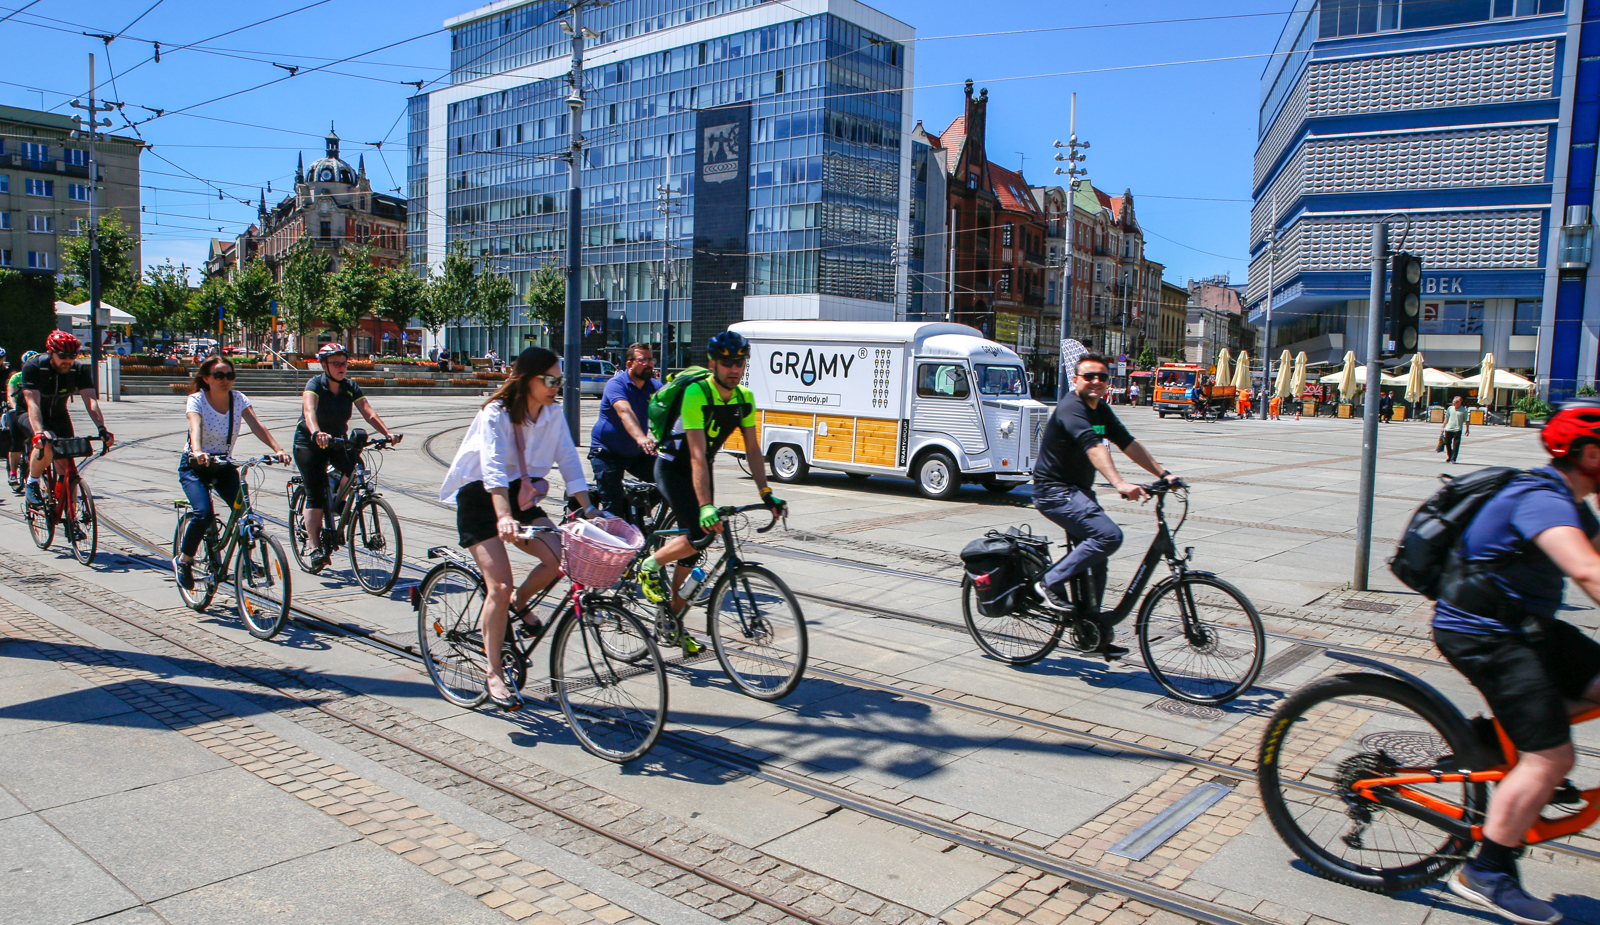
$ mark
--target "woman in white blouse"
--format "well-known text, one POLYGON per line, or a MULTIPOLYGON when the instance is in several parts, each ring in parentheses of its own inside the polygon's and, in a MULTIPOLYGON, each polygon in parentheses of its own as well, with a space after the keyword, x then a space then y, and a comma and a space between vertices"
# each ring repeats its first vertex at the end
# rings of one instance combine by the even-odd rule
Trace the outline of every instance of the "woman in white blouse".
POLYGON ((486 582, 486 596, 479 618, 488 666, 486 689, 491 700, 504 710, 515 710, 523 704, 505 684, 500 657, 512 601, 513 574, 505 543, 511 543, 540 561, 516 592, 516 608, 559 578, 560 549, 558 536, 542 534, 529 541, 516 538, 521 525, 554 526, 539 504, 548 492, 547 474, 558 466, 568 494, 575 496, 587 516, 594 516, 578 453, 563 416, 552 407, 559 398, 563 380, 558 356, 545 348, 529 347, 518 357, 513 373, 483 406, 466 433, 442 485, 440 501, 456 504, 460 546, 470 550, 486 582))
POLYGON ((258 418, 248 397, 233 389, 236 373, 231 362, 220 356, 212 356, 200 364, 186 404, 189 438, 179 466, 180 483, 194 513, 200 515, 190 521, 174 560, 178 583, 187 591, 193 588, 192 562, 199 544, 216 517, 209 491, 214 490, 231 505, 240 489, 238 469, 213 457, 229 457, 237 438, 247 425, 285 464, 291 460, 258 418))

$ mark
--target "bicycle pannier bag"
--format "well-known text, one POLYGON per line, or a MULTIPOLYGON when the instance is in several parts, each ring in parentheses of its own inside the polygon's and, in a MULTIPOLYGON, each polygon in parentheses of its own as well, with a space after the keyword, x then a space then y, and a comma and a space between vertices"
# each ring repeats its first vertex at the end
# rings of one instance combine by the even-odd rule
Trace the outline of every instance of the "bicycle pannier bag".
POLYGON ((1523 471, 1514 468, 1489 467, 1455 478, 1444 476, 1445 484, 1413 514, 1389 563, 1391 570, 1405 585, 1431 599, 1437 599, 1443 588, 1443 581, 1452 552, 1468 525, 1487 502, 1523 471))
POLYGON ((985 536, 967 544, 961 553, 964 569, 974 586, 974 599, 981 614, 992 617, 1008 615, 1021 608, 1025 602, 1028 591, 1050 565, 1049 541, 1013 527, 1003 533, 991 530, 985 536))

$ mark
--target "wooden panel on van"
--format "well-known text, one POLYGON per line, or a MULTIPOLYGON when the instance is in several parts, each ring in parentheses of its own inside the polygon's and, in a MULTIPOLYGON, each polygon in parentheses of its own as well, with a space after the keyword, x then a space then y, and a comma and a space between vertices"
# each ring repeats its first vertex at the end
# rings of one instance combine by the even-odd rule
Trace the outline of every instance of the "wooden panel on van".
POLYGON ((897 464, 898 441, 900 421, 863 418, 857 418, 856 423, 856 445, 855 462, 859 464, 893 467, 897 464))
POLYGON ((855 432, 855 417, 828 415, 817 415, 817 430, 813 439, 813 456, 817 461, 853 462, 853 444, 855 432), (827 434, 820 433, 825 422, 827 434))
POLYGON ((814 415, 807 413, 780 411, 765 411, 764 416, 764 423, 768 426, 783 426, 802 427, 810 430, 814 424, 814 415))

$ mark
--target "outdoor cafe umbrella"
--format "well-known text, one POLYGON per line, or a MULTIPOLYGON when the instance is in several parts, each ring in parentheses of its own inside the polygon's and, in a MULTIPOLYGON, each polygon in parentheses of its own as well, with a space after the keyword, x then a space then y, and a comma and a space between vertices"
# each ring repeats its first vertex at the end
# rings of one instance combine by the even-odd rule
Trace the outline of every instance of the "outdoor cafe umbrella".
POLYGON ((1405 397, 1407 401, 1413 404, 1423 397, 1425 387, 1423 375, 1423 356, 1420 351, 1413 354, 1407 379, 1405 397))
POLYGON ((1356 359, 1353 351, 1347 351, 1344 360, 1342 369, 1337 379, 1341 403, 1352 403, 1356 388, 1356 359))
POLYGON ((1493 353, 1489 352, 1484 355, 1480 373, 1479 395, 1481 404, 1486 408, 1493 408, 1495 392, 1494 386, 1495 360, 1493 353))
POLYGON ((1279 360, 1277 380, 1274 391, 1275 397, 1282 399, 1290 396, 1291 381, 1293 370, 1289 351, 1285 348, 1279 360))
POLYGON ((1215 383, 1222 385, 1227 385, 1230 381, 1231 376, 1230 369, 1230 359, 1228 349, 1224 347, 1220 351, 1217 358, 1216 364, 1215 383))
POLYGON ((1291 380, 1291 393, 1295 395, 1304 395, 1305 386, 1307 378, 1307 369, 1308 357, 1306 352, 1301 351, 1295 359, 1294 370, 1291 380))
POLYGON ((1248 351, 1241 351, 1237 361, 1235 373, 1232 384, 1236 390, 1236 395, 1247 395, 1251 386, 1251 375, 1248 351))

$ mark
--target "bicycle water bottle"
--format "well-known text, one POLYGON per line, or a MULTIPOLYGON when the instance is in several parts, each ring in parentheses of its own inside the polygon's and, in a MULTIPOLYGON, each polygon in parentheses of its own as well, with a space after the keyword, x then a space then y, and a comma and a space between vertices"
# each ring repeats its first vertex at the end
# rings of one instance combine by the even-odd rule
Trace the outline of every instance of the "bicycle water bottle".
POLYGON ((703 568, 697 566, 690 573, 681 587, 680 594, 687 601, 694 601, 705 582, 707 575, 703 568))
POLYGON ((337 493, 340 477, 336 472, 329 472, 328 477, 329 488, 328 492, 328 496, 330 508, 332 507, 337 493))

